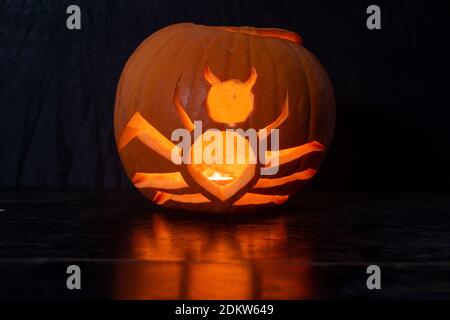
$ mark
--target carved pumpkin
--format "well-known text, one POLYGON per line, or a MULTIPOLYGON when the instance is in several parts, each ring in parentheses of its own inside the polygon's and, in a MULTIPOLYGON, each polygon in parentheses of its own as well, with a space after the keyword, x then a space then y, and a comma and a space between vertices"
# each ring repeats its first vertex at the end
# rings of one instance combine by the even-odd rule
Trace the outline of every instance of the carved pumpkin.
POLYGON ((211 27, 184 23, 167 27, 153 34, 138 47, 125 66, 117 90, 115 116, 115 136, 120 156, 127 173, 136 187, 157 204, 177 209, 214 212, 230 212, 257 209, 284 203, 293 192, 302 188, 316 173, 332 137, 335 117, 333 92, 327 74, 317 59, 303 47, 300 36, 288 31, 277 29, 260 29, 249 27, 211 27))

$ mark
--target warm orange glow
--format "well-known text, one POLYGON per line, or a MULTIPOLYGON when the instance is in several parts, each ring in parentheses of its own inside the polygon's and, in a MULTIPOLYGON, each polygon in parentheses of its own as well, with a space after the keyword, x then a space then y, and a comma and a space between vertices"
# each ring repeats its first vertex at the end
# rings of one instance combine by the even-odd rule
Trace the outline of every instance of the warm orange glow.
MULTIPOLYGON (((190 149, 190 164, 187 165, 187 169, 192 178, 205 190, 222 201, 226 201, 249 183, 254 178, 256 167, 256 157, 255 152, 247 139, 234 131, 216 131, 207 131, 197 138, 190 149), (196 162, 196 154, 201 154, 201 162, 196 162), (204 136, 209 133, 208 139, 204 136)), ((160 173, 146 173, 136 172, 132 180, 137 188, 153 188, 158 190, 153 200, 158 204, 163 204, 169 201, 184 203, 208 203, 212 201, 201 193, 173 194, 161 191, 190 188, 180 172, 160 173)), ((166 138, 139 114, 135 113, 120 136, 119 143, 119 149, 124 148, 133 138, 137 138, 150 148, 166 158, 171 159, 173 152, 181 156, 181 149, 166 138)), ((284 164, 296 160, 309 153, 324 150, 324 146, 316 141, 296 147, 277 151, 266 151, 267 167, 284 164)), ((269 188, 286 184, 294 181, 307 180, 313 177, 317 173, 312 168, 288 176, 279 178, 260 178, 253 188, 269 188)), ((235 202, 235 206, 269 204, 282 204, 288 199, 288 195, 267 195, 252 193, 247 193, 235 202)), ((270 129, 278 127, 285 120, 289 113, 287 95, 281 114, 275 121, 266 127, 270 129)), ((177 108, 184 125, 188 128, 194 129, 192 123, 180 103, 177 108)), ((215 81, 213 75, 209 75, 209 81, 215 81)), ((175 99, 177 105, 178 98, 175 99)))
POLYGON ((269 179, 264 179, 266 178, 259 179, 257 183, 255 184, 254 188, 268 188, 282 185, 295 181, 304 180, 308 180, 312 178, 317 172, 316 170, 312 169, 308 169, 303 171, 295 173, 291 175, 279 178, 269 179))
POLYGON ((222 185, 230 183, 245 169, 245 165, 235 165, 237 166, 231 165, 222 164, 202 165, 198 165, 192 164, 192 170, 196 169, 195 170, 200 173, 204 176, 209 180, 215 183, 215 184, 222 185))
POLYGON ((231 32, 243 33, 262 37, 266 37, 277 38, 287 40, 301 45, 303 42, 302 38, 296 33, 285 30, 279 29, 258 29, 250 27, 221 27, 221 29, 231 32))
POLYGON ((225 176, 218 172, 214 172, 213 174, 209 175, 208 174, 208 179, 214 181, 226 181, 233 180, 233 177, 229 176, 225 176))
POLYGON ((175 145, 142 117, 139 112, 136 112, 126 126, 121 135, 118 144, 119 151, 125 147, 132 139, 137 138, 150 148, 169 160, 173 160, 171 158, 172 152, 181 155, 181 148, 175 145))
POLYGON ((222 81, 206 66, 204 74, 205 79, 212 85, 207 95, 206 105, 209 117, 216 122, 228 124, 233 127, 236 123, 244 122, 252 111, 254 102, 254 96, 251 90, 255 83, 257 78, 256 70, 252 67, 250 77, 246 82, 234 79, 222 81))
POLYGON ((173 194, 161 191, 157 191, 156 195, 154 196, 153 201, 157 204, 161 205, 165 203, 170 200, 177 202, 186 203, 207 203, 211 201, 200 193, 196 194, 181 194, 183 195, 173 194))
POLYGON ((239 134, 232 131, 216 131, 217 138, 205 138, 205 134, 198 137, 191 148, 191 162, 195 162, 198 153, 202 153, 202 159, 201 163, 193 163, 191 166, 196 170, 212 181, 230 181, 242 175, 243 173, 252 162, 256 162, 254 152, 248 140, 239 134))
POLYGON ((178 112, 180 118, 182 122, 184 127, 189 131, 193 131, 195 127, 179 100, 179 88, 177 85, 174 95, 174 103, 178 112))
MULTIPOLYGON (((200 264, 192 268, 189 273, 190 290, 188 299, 199 300, 234 300, 251 299, 252 295, 252 286, 251 271, 246 263, 223 264, 219 263, 217 264, 200 264)), ((216 248, 219 250, 226 250, 230 251, 230 248, 216 248)))
POLYGON ((137 188, 147 188, 170 189, 178 189, 185 188, 189 187, 179 172, 174 172, 172 173, 136 173, 132 180, 132 181, 137 188))
POLYGON ((238 200, 233 204, 238 206, 245 205, 255 205, 268 204, 272 203, 277 205, 282 204, 288 200, 289 195, 269 195, 250 193, 246 193, 238 200))
POLYGON ((197 163, 187 164, 188 171, 193 178, 206 190, 224 202, 231 197, 242 188, 254 177, 256 165, 251 163, 255 156, 253 149, 247 140, 239 134, 232 131, 221 131, 217 134, 222 135, 220 150, 216 150, 210 147, 218 141, 205 141, 203 135, 198 137, 191 148, 191 159, 195 161, 195 153, 203 153, 203 163, 197 163), (205 150, 212 151, 204 153, 205 150))
POLYGON ((209 26, 190 23, 180 23, 166 28, 150 36, 139 45, 124 67, 116 89, 114 119, 114 135, 121 161, 128 177, 147 199, 170 209, 211 214, 228 214, 251 213, 274 208, 276 204, 282 204, 292 195, 305 187, 307 181, 314 177, 323 160, 332 138, 335 124, 335 94, 326 71, 318 59, 302 45, 302 39, 297 33, 275 28, 259 28, 248 26, 209 26), (229 137, 237 141, 233 150, 228 144, 229 137), (238 145, 245 145, 241 153, 238 145), (229 154, 234 158, 230 163, 229 154))
POLYGON ((296 147, 277 151, 266 151, 266 161, 268 161, 268 167, 276 163, 275 158, 278 158, 278 166, 298 159, 303 156, 312 152, 324 151, 325 147, 320 143, 315 141, 296 147))
MULTIPOLYGON (((283 103, 282 110, 282 111, 276 120, 264 128, 265 129, 267 134, 270 134, 271 130, 274 129, 278 129, 287 118, 288 118, 289 114, 289 103, 288 94, 286 93, 285 99, 283 103)), ((258 134, 260 134, 261 131, 260 130, 258 134)))
MULTIPOLYGON (((314 298, 311 283, 312 274, 309 264, 308 252, 296 253, 297 259, 285 259, 293 255, 289 250, 291 246, 285 220, 281 218, 262 223, 235 224, 212 228, 210 223, 200 223, 172 220, 156 214, 148 224, 149 228, 138 228, 132 231, 126 246, 131 248, 131 257, 133 261, 118 261, 115 277, 115 298, 122 299, 291 299, 314 298)), ((299 239, 292 239, 298 247, 299 239)), ((302 248, 309 245, 301 244, 302 248)))

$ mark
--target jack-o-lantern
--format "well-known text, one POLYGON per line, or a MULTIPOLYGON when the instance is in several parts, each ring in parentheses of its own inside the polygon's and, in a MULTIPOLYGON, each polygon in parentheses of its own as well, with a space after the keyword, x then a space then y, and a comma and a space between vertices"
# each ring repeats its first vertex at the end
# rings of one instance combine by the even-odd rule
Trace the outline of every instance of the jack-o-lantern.
POLYGON ((317 59, 303 47, 300 36, 288 31, 277 29, 260 29, 249 27, 212 27, 190 24, 177 24, 158 31, 143 42, 132 55, 124 68, 117 90, 115 116, 115 135, 121 159, 130 178, 136 187, 157 204, 177 209, 214 212, 230 212, 261 208, 284 203, 293 192, 302 188, 316 173, 332 137, 335 117, 333 91, 327 74, 317 59))

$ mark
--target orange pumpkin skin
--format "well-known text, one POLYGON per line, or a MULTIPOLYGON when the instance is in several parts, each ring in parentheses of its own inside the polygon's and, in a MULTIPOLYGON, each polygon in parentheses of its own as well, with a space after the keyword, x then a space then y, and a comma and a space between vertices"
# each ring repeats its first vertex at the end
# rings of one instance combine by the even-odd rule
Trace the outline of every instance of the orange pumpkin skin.
POLYGON ((335 117, 334 95, 330 81, 320 62, 306 49, 301 45, 301 38, 295 33, 278 29, 260 29, 249 27, 213 27, 183 23, 167 27, 153 34, 138 47, 129 59, 122 73, 117 90, 114 121, 116 142, 123 165, 130 179, 136 182, 137 173, 180 173, 185 187, 166 190, 156 187, 139 188, 141 192, 152 201, 169 208, 222 213, 260 210, 284 202, 291 194, 303 188, 312 176, 268 187, 258 182, 261 178, 270 179, 280 179, 302 172, 317 172, 333 136, 335 117), (179 101, 188 117, 193 121, 202 121, 203 131, 212 128, 223 130, 227 128, 262 129, 275 121, 283 112, 283 103, 288 95, 289 113, 279 126, 279 150, 288 149, 314 142, 323 147, 319 152, 312 152, 280 166, 277 175, 261 177, 257 166, 253 177, 224 201, 192 176, 186 165, 177 165, 158 153, 158 148, 151 149, 140 139, 128 139, 125 147, 121 141, 134 116, 138 114, 162 135, 170 140, 173 131, 184 126, 174 102, 174 94, 177 90, 179 95, 179 101), (207 79, 205 68, 209 68, 222 82, 231 79, 245 84, 254 68, 258 75, 251 89, 254 98, 253 107, 244 121, 235 124, 219 123, 220 119, 207 108, 207 101, 212 85, 207 79), (273 201, 265 201, 263 197, 251 198, 253 194, 273 196, 273 201))

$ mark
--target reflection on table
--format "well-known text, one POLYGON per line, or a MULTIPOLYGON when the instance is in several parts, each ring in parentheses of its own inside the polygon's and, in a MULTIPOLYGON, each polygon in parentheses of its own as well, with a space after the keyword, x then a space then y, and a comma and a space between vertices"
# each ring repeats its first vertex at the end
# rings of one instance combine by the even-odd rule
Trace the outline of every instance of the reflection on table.
POLYGON ((148 224, 132 230, 130 243, 133 260, 127 263, 118 263, 115 270, 115 298, 126 299, 300 299, 310 297, 312 288, 309 280, 311 271, 307 256, 302 257, 297 251, 294 256, 290 256, 286 223, 283 217, 267 219, 259 223, 254 222, 214 224, 206 222, 171 218, 158 214, 154 214, 148 224))

